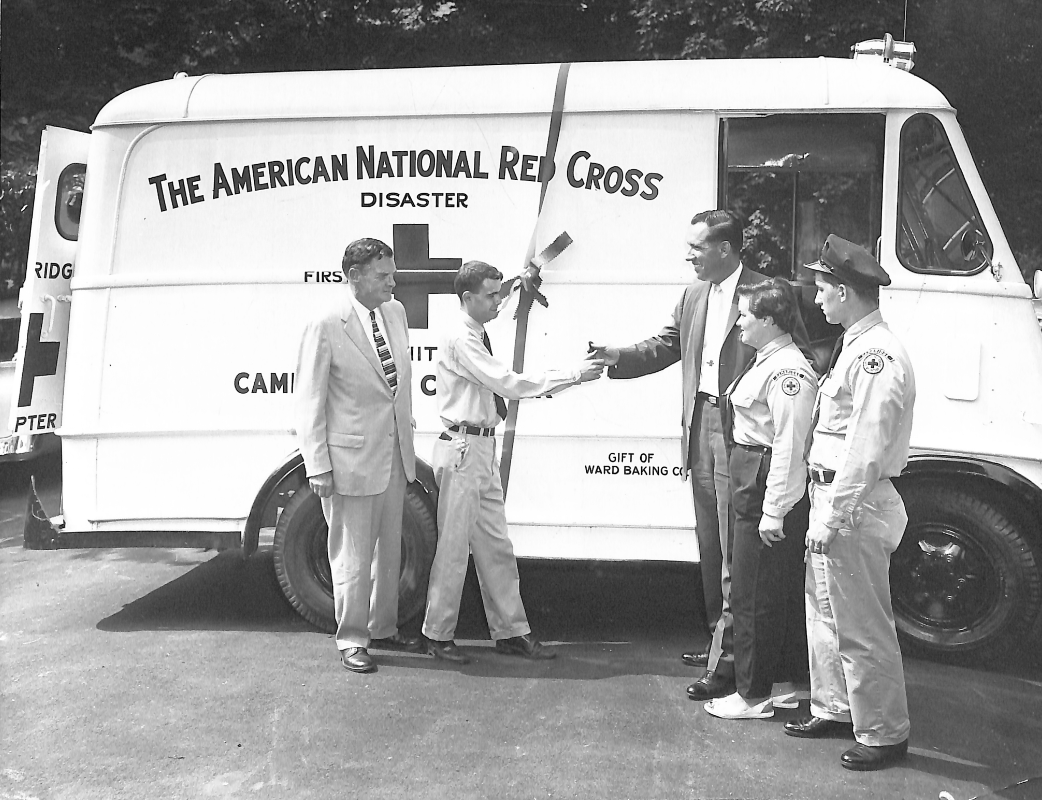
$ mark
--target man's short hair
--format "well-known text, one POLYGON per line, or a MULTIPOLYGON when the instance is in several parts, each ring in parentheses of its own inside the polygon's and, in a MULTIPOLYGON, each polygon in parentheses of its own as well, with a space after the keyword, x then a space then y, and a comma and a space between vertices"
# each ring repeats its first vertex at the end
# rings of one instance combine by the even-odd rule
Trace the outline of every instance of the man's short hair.
POLYGON ((351 242, 345 250, 342 262, 342 271, 346 278, 350 268, 357 268, 364 274, 368 269, 372 262, 380 258, 393 258, 393 251, 386 243, 374 238, 363 238, 351 242))
POLYGON ((844 286, 862 299, 878 305, 879 304, 880 288, 878 285, 866 286, 866 285, 843 281, 831 274, 819 272, 813 272, 815 279, 819 278, 824 282, 836 287, 844 286))
POLYGON ((792 334, 795 329, 799 313, 797 296, 793 287, 786 279, 778 277, 749 285, 738 285, 737 294, 748 299, 750 312, 758 319, 772 318, 777 326, 785 333, 792 334))
POLYGON ((740 217, 735 212, 718 209, 704 211, 697 214, 691 220, 692 225, 703 223, 709 227, 707 241, 711 243, 726 241, 731 245, 732 249, 736 254, 740 254, 743 247, 743 225, 740 217))
POLYGON ((480 290, 485 280, 503 280, 503 274, 500 270, 484 262, 475 260, 466 262, 460 267, 454 280, 454 291, 462 302, 464 291, 475 293, 480 290))

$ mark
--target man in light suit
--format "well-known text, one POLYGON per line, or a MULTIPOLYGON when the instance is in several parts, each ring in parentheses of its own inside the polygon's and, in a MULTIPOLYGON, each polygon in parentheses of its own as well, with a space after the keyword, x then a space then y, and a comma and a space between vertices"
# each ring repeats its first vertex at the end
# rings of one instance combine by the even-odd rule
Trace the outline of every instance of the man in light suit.
MULTIPOLYGON (((743 241, 742 221, 733 212, 712 209, 693 216, 687 233, 688 259, 697 279, 688 287, 675 308, 670 322, 654 337, 624 348, 594 345, 595 351, 609 367, 608 378, 618 379, 634 378, 657 372, 681 361, 683 374, 682 461, 691 477, 706 617, 713 635, 708 651, 684 653, 681 658, 691 666, 707 667, 705 675, 686 689, 690 698, 701 701, 734 693, 733 632, 730 605, 730 544, 733 527, 728 469, 719 398, 755 355, 755 349, 741 342, 737 327, 736 287, 766 280, 767 276, 742 266, 740 257, 743 241)), ((793 339, 806 351, 807 335, 801 319, 793 339)))
POLYGON ((296 379, 299 408, 297 435, 311 490, 320 497, 329 528, 328 545, 337 626, 336 641, 344 668, 356 672, 372 672, 377 668, 367 648, 419 651, 420 641, 397 633, 397 617, 403 507, 406 482, 415 480, 408 327, 404 306, 393 298, 395 265, 391 248, 379 240, 366 238, 352 242, 346 249, 341 267, 348 284, 338 304, 306 325, 299 352, 296 379))

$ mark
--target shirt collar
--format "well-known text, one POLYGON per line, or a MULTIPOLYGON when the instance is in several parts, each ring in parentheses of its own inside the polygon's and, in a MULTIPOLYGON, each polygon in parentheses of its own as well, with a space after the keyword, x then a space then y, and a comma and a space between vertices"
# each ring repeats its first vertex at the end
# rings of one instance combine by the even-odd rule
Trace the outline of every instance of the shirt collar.
POLYGON ((718 284, 713 284, 713 289, 722 293, 729 297, 733 298, 742 272, 742 266, 740 265, 735 269, 733 273, 718 284))
MULTIPOLYGON (((370 310, 365 307, 357 298, 353 289, 349 284, 348 292, 351 303, 359 317, 360 321, 364 324, 371 324, 370 310)), ((382 322, 382 317, 380 321, 382 322)))
POLYGON ((764 347, 757 351, 755 358, 758 364, 779 350, 793 343, 793 339, 791 334, 782 334, 765 345, 764 347))
POLYGON ((863 317, 848 328, 844 334, 844 343, 848 344, 865 332, 875 326, 884 323, 879 309, 876 309, 863 317))
POLYGON ((467 312, 461 305, 460 314, 466 327, 477 334, 480 339, 483 336, 485 331, 484 326, 476 321, 467 312))

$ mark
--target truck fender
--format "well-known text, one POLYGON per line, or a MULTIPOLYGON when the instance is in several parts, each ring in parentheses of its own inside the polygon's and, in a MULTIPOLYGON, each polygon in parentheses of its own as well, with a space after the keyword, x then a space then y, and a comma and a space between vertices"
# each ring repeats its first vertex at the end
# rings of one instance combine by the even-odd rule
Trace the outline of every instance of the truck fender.
MULTIPOLYGON (((242 545, 242 555, 244 559, 255 553, 258 547, 260 529, 265 526, 264 522, 274 525, 279 501, 283 501, 284 506, 285 495, 306 484, 306 475, 302 456, 298 450, 289 455, 267 478, 257 493, 248 516, 243 533, 242 545)), ((427 463, 416 458, 416 480, 426 493, 436 510, 437 504, 438 492, 433 470, 427 463)))

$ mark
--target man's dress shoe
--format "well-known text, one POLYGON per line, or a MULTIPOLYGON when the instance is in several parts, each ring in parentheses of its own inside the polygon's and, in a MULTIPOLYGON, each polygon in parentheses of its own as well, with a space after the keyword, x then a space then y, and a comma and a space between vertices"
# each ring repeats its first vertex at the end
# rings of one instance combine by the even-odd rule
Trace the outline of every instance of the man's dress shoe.
POLYGON ((425 649, 419 637, 409 636, 399 632, 390 637, 376 639, 372 639, 370 643, 370 648, 374 649, 391 650, 415 653, 424 653, 425 649))
POLYGON ((495 646, 496 651, 505 654, 514 655, 533 660, 545 660, 555 658, 556 653, 546 648, 529 634, 497 640, 495 646))
POLYGON ((453 640, 441 641, 427 639, 427 652, 436 658, 459 664, 467 664, 471 660, 461 652, 453 640))
POLYGON ((708 671, 703 677, 688 687, 686 691, 689 697, 694 700, 708 700, 727 696, 735 691, 735 682, 733 677, 726 677, 719 675, 714 671, 708 671))
POLYGON ((878 746, 871 746, 859 743, 841 755, 841 765, 847 769, 859 771, 868 771, 882 769, 904 758, 907 754, 908 742, 905 740, 897 744, 878 746))
POLYGON ((835 735, 853 735, 852 723, 836 721, 811 716, 790 721, 784 724, 784 732, 788 735, 800 738, 820 738, 835 735))
POLYGON ((698 651, 686 652, 681 655, 682 662, 689 666, 699 668, 704 668, 708 665, 709 657, 709 650, 704 651, 698 651))
POLYGON ((359 648, 348 648, 341 651, 341 661, 344 668, 351 671, 359 673, 367 673, 376 671, 377 666, 365 648, 357 647, 359 648))

